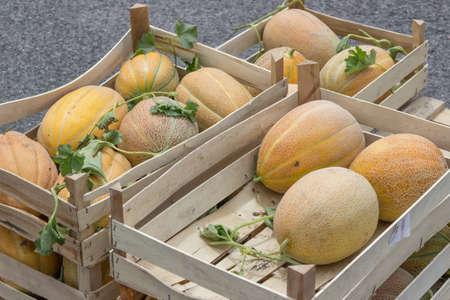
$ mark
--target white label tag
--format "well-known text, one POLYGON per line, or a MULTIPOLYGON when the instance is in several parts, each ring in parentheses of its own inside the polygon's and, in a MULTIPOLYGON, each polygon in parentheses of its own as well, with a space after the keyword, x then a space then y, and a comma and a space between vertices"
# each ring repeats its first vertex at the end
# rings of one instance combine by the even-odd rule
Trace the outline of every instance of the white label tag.
POLYGON ((392 247, 401 240, 410 236, 410 217, 409 213, 406 215, 395 225, 394 230, 389 241, 389 246, 392 247))

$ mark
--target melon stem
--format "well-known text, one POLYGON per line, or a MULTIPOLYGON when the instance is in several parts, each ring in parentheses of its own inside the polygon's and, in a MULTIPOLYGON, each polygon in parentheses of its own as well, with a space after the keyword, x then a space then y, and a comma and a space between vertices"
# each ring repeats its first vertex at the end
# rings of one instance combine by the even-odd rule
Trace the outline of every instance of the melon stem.
POLYGON ((259 218, 249 222, 245 223, 242 224, 238 226, 234 229, 233 228, 231 236, 232 235, 233 237, 233 234, 237 233, 241 228, 253 225, 254 224, 267 220, 269 220, 273 219, 273 216, 266 216, 259 218))
POLYGON ((256 176, 258 177, 254 177, 253 180, 255 182, 262 182, 263 178, 260 176, 256 176))

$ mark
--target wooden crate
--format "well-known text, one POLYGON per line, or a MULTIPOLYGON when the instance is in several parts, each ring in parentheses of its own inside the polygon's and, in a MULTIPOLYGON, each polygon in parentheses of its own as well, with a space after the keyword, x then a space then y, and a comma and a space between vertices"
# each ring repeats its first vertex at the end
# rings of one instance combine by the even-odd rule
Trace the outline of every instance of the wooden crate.
MULTIPOLYGON (((186 156, 151 184, 123 204, 127 196, 118 186, 111 189, 112 212, 112 233, 113 251, 110 257, 111 270, 116 281, 139 292, 163 299, 366 299, 415 251, 450 221, 450 171, 448 171, 403 214, 392 224, 380 222, 375 235, 365 248, 354 255, 340 262, 323 266, 304 265, 286 268, 284 264, 270 262, 266 264, 256 261, 247 262, 245 277, 236 275, 230 271, 239 269, 240 251, 210 246, 199 236, 200 230, 209 224, 222 224, 231 228, 254 219, 263 214, 267 205, 274 206, 282 196, 268 190, 260 183, 253 182, 259 145, 270 127, 288 112, 306 101, 317 99, 325 99, 333 102, 348 110, 360 123, 390 133, 414 133, 428 138, 442 149, 448 163, 450 163, 450 127, 433 122, 386 107, 318 88, 317 84, 318 78, 308 78, 308 74, 317 74, 318 64, 301 64, 299 68, 300 92, 292 94, 212 139, 186 156), (142 216, 164 203, 171 203, 170 207, 143 223, 142 216), (206 216, 201 216, 220 203, 220 208, 206 216), (313 95, 309 99, 303 95, 313 95)), ((403 292, 399 299, 416 299, 426 292, 450 266, 450 249, 448 245, 433 261, 403 292)), ((246 244, 266 253, 278 251, 279 245, 265 226, 259 224, 241 230, 240 235, 246 244)), ((433 299, 448 299, 448 280, 433 299)), ((368 145, 382 137, 365 130, 364 134, 368 145)), ((124 292, 122 300, 127 300, 124 292)))
MULTIPOLYGON (((57 221, 71 230, 71 235, 67 236, 65 246, 55 245, 54 250, 78 265, 79 279, 79 290, 74 289, 50 277, 36 271, 0 253, 0 277, 10 280, 38 295, 52 299, 109 299, 118 294, 118 285, 113 282, 101 287, 100 263, 105 260, 111 247, 109 229, 105 228, 95 233, 94 223, 110 212, 110 202, 108 198, 91 205, 91 201, 108 193, 111 186, 128 186, 123 191, 130 197, 152 182, 172 165, 177 160, 221 132, 285 97, 287 93, 287 84, 280 72, 281 60, 274 62, 274 72, 271 72, 199 43, 195 43, 194 48, 189 50, 182 48, 179 43, 175 43, 178 57, 189 60, 198 55, 201 66, 215 67, 223 70, 245 84, 263 89, 263 93, 213 126, 159 155, 136 166, 118 178, 93 191, 89 191, 87 185, 87 174, 66 176, 65 180, 71 196, 68 202, 60 201, 57 217, 57 221)), ((150 25, 147 6, 137 4, 130 9, 131 28, 113 48, 110 52, 88 71, 73 81, 57 89, 35 96, 0 104, 0 125, 18 120, 45 110, 65 94, 79 87, 104 81, 101 85, 113 87, 117 74, 104 80, 134 52, 137 42, 145 31, 152 30, 158 43, 168 46, 167 37, 176 37, 174 34, 150 25)), ((0 169, 0 191, 14 197, 26 205, 47 216, 51 216, 54 205, 54 201, 50 192, 6 170, 0 169)), ((31 240, 35 240, 46 223, 40 219, 20 210, 0 204, 0 224, 31 240)), ((28 137, 35 138, 38 126, 27 133, 28 137)), ((6 288, 1 284, 0 291, 11 293, 11 289, 6 288)), ((185 74, 183 68, 177 67, 181 77, 185 74)), ((15 291, 19 298, 27 298, 21 293, 15 291)))

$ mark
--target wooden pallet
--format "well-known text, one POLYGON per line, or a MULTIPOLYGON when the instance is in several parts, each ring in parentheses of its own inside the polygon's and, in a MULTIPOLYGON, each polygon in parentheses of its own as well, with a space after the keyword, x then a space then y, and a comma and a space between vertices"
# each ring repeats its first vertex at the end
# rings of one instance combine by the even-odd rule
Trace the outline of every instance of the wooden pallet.
MULTIPOLYGON (((263 93, 213 126, 184 142, 155 157, 136 166, 116 179, 93 191, 88 191, 86 174, 69 176, 65 178, 71 197, 68 202, 60 200, 57 221, 71 230, 73 235, 67 236, 65 246, 54 245, 54 250, 78 265, 79 290, 74 289, 5 256, 0 254, 0 277, 10 280, 38 295, 51 299, 110 299, 119 292, 118 285, 113 282, 101 287, 101 262, 105 260, 111 247, 109 228, 104 228, 96 233, 93 224, 111 211, 109 197, 90 205, 90 201, 108 193, 112 186, 128 186, 123 190, 129 198, 155 180, 177 160, 208 140, 243 120, 283 98, 287 92, 287 84, 281 73, 277 72, 282 61, 274 62, 274 72, 271 72, 199 43, 195 43, 193 49, 186 50, 173 38, 178 57, 190 61, 196 54, 202 66, 216 67, 223 70, 245 84, 263 89, 263 93)), ((117 74, 107 78, 110 74, 132 54, 138 41, 144 32, 151 30, 155 35, 157 42, 164 46, 168 46, 168 40, 177 36, 154 26, 149 26, 148 6, 137 4, 130 9, 131 28, 113 48, 100 61, 84 74, 71 82, 54 90, 35 96, 0 104, 0 125, 18 120, 45 110, 67 93, 79 87, 103 81, 102 86, 113 87, 117 74)), ((0 191, 9 195, 47 216, 52 214, 54 203, 51 193, 8 171, 0 169, 0 191)), ((0 204, 0 224, 31 240, 35 240, 46 223, 42 220, 20 210, 0 204)), ((27 133, 28 137, 35 138, 39 125, 27 133)), ((183 68, 176 67, 181 78, 185 73, 183 68)), ((27 297, 16 291, 18 299, 27 297)))
MULTIPOLYGON (((407 258, 450 221, 450 171, 448 171, 401 216, 391 224, 380 222, 376 233, 371 242, 358 253, 338 263, 322 266, 302 265, 288 268, 283 264, 253 260, 247 262, 244 278, 229 271, 239 270, 240 254, 237 250, 209 246, 199 235, 199 231, 208 224, 222 224, 231 228, 254 219, 263 214, 266 206, 275 207, 282 196, 251 180, 255 174, 257 154, 261 140, 274 123, 299 104, 319 98, 331 101, 345 108, 363 125, 391 133, 409 132, 426 137, 443 150, 445 158, 450 162, 450 127, 389 108, 317 88, 315 80, 307 77, 314 64, 299 66, 301 93, 292 93, 287 97, 219 135, 192 152, 123 205, 124 193, 120 188, 112 188, 112 240, 114 245, 110 263, 115 280, 124 285, 153 297, 170 299, 367 299, 407 258), (151 212, 158 206, 169 201, 171 206, 143 224, 136 210, 151 212), (218 210, 202 218, 203 214, 219 203, 222 204, 218 210), (409 226, 410 236, 399 235, 403 226, 409 226), (190 170, 182 175, 178 170, 190 170), (305 100, 304 95, 314 95, 305 100)), ((448 245, 419 276, 406 288, 398 299, 415 299, 426 292, 450 267, 450 254, 448 245)), ((280 248, 270 230, 262 224, 243 228, 240 236, 246 244, 266 253, 276 251, 280 248)), ((433 299, 448 299, 448 280, 433 299)), ((365 131, 366 143, 370 144, 383 136, 365 131)))

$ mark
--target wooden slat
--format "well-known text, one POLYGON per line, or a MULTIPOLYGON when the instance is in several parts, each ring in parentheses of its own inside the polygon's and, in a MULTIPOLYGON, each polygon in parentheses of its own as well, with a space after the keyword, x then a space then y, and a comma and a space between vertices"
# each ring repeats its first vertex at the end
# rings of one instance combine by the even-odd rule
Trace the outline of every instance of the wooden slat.
POLYGON ((0 299, 11 300, 35 300, 35 298, 28 295, 12 287, 1 281, 0 282, 0 299))
MULTIPOLYGON (((393 246, 387 246, 389 250, 388 254, 372 268, 370 268, 368 274, 362 277, 354 288, 353 287, 350 293, 346 295, 345 299, 366 299, 394 272, 414 251, 418 250, 423 240, 427 240, 450 221, 450 196, 438 206, 433 209, 415 228, 411 228, 411 236, 400 241, 393 246)), ((402 298, 403 300, 412 298, 402 298)), ((423 279, 424 283, 428 282, 423 279)), ((444 270, 440 275, 446 271, 444 270)), ((437 275, 434 273, 433 277, 437 275)), ((423 295, 424 293, 418 295, 423 295)))
POLYGON ((233 299, 287 299, 283 295, 261 286, 237 275, 220 269, 191 256, 152 237, 144 234, 126 225, 120 223, 113 220, 112 231, 113 239, 118 249, 130 254, 140 257, 169 271, 180 275, 220 294, 233 299))
POLYGON ((425 65, 420 71, 415 74, 397 89, 389 96, 380 103, 380 105, 386 106, 394 109, 398 109, 404 105, 408 101, 417 95, 422 91, 426 84, 428 75, 428 65, 425 65))
POLYGON ((423 96, 415 100, 404 109, 402 111, 416 116, 421 118, 430 120, 437 116, 445 107, 445 102, 440 100, 435 99, 430 97, 423 96))
POLYGON ((140 40, 143 34, 149 31, 149 21, 148 6, 140 3, 135 3, 130 9, 130 25, 131 29, 132 43, 133 51, 135 51, 139 40, 140 40))
POLYGON ((105 259, 108 254, 109 250, 111 249, 110 236, 109 228, 104 228, 85 239, 81 243, 82 253, 83 265, 87 267, 94 265, 100 262, 105 259))
POLYGON ((439 113, 434 119, 433 117, 433 121, 449 126, 450 126, 450 109, 445 109, 439 113))
MULTIPOLYGON (((31 182, 26 180, 23 178, 4 169, 0 169, 0 191, 15 198, 17 200, 26 205, 47 216, 51 216, 54 208, 54 201, 50 192, 31 182)), ((76 222, 75 206, 67 202, 60 199, 57 217, 58 222, 74 230, 76 222)))
POLYGON ((298 74, 298 101, 299 105, 303 104, 309 101, 316 100, 320 99, 320 68, 318 63, 310 61, 306 61, 301 64, 297 64, 298 74))
POLYGON ((357 93, 354 97, 360 99, 372 102, 377 100, 400 81, 413 71, 419 66, 425 62, 428 54, 428 50, 429 44, 427 40, 424 43, 415 49, 378 77, 357 93))
POLYGON ((434 295, 431 299, 432 300, 446 300, 450 298, 450 279, 447 279, 445 283, 441 287, 434 295))
POLYGON ((90 300, 108 300, 115 299, 118 297, 119 293, 119 286, 117 282, 111 281, 95 291, 89 292, 87 299, 90 300))
POLYGON ((400 217, 386 230, 366 249, 353 261, 321 291, 316 295, 316 299, 324 299, 341 298, 349 291, 384 259, 389 256, 392 249, 391 242, 391 238, 394 233, 405 220, 408 217, 411 231, 416 230, 421 221, 435 208, 437 204, 449 194, 450 182, 450 171, 447 171, 433 186, 400 217))
POLYGON ((25 265, 1 253, 0 254, 0 277, 5 278, 36 294, 49 299, 71 300, 78 299, 82 300, 85 299, 83 293, 71 287, 52 277, 48 276, 25 265))
POLYGON ((450 244, 448 244, 440 253, 433 258, 433 259, 422 271, 401 293, 396 300, 405 300, 412 299, 416 296, 425 294, 438 279, 446 272, 450 269, 450 244))
POLYGON ((215 164, 221 161, 231 154, 233 149, 235 153, 251 145, 255 146, 262 138, 265 134, 266 130, 270 127, 285 114, 297 105, 297 95, 293 94, 285 99, 255 115, 249 118, 248 121, 225 131, 227 134, 222 134, 212 139, 200 147, 204 150, 197 151, 179 162, 167 172, 150 185, 137 194, 124 205, 125 215, 125 223, 133 226, 161 204, 180 188, 186 184, 191 180, 209 169, 215 164), (191 170, 191 176, 179 176, 179 170, 191 170), (233 138, 233 144, 228 143, 231 137, 233 138), (195 170, 191 167, 195 165, 195 170))
POLYGON ((40 112, 47 109, 61 97, 71 91, 80 87, 91 84, 96 84, 102 80, 117 68, 131 53, 131 37, 130 32, 127 32, 113 48, 99 61, 87 71, 69 83, 50 91, 37 95, 28 97, 21 99, 0 104, 0 125, 12 122, 40 112))
POLYGON ((445 150, 450 150, 450 127, 426 120, 417 117, 406 113, 397 111, 393 109, 343 95, 325 89, 321 89, 322 98, 332 101, 346 109, 357 119, 359 123, 375 128, 379 130, 394 133, 412 133, 420 135, 427 138, 433 142, 439 147, 445 150))

